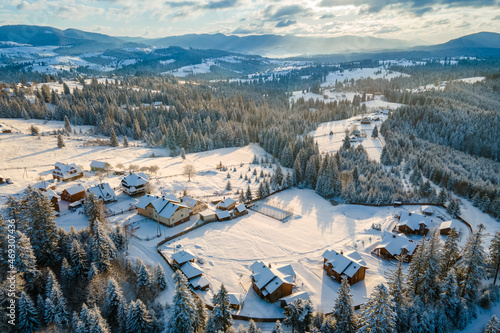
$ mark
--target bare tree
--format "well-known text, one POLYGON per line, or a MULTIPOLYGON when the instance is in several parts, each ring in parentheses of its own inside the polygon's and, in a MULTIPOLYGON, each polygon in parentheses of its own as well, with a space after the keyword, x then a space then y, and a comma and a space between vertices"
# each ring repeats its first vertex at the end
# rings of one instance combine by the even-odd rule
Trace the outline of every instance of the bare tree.
POLYGON ((155 175, 157 174, 159 170, 159 166, 157 165, 153 165, 149 167, 151 173, 155 175))
POLYGON ((191 178, 195 176, 196 175, 196 171, 193 165, 191 164, 189 164, 184 167, 184 175, 188 177, 189 181, 191 181, 191 178))

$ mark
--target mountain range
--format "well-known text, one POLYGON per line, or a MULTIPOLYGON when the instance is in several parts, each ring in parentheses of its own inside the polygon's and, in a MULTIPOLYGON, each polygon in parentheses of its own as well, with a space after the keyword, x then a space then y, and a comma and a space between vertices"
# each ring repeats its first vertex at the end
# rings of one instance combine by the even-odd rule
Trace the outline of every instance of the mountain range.
POLYGON ((290 35, 254 35, 242 36, 218 34, 191 34, 152 39, 148 39, 137 37, 116 37, 73 29, 61 30, 53 27, 20 25, 0 26, 0 41, 6 41, 37 46, 60 46, 59 52, 65 54, 102 51, 120 48, 140 47, 145 48, 149 47, 164 48, 171 46, 179 46, 184 48, 207 49, 214 49, 245 54, 253 54, 272 57, 282 57, 304 55, 329 54, 342 54, 366 52, 382 52, 393 51, 437 53, 458 52, 470 54, 476 51, 482 54, 497 53, 500 48, 500 34, 491 32, 481 32, 454 39, 442 44, 434 45, 424 45, 419 41, 351 36, 329 37, 302 37, 290 35))

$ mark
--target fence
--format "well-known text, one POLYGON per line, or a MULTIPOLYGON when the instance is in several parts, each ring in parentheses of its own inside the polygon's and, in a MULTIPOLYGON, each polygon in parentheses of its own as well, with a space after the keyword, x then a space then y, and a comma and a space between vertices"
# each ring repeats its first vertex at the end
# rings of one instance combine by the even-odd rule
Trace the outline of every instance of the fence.
POLYGON ((277 220, 282 221, 289 217, 293 215, 293 209, 285 209, 283 208, 261 203, 262 204, 256 204, 248 208, 266 216, 273 218, 277 220))

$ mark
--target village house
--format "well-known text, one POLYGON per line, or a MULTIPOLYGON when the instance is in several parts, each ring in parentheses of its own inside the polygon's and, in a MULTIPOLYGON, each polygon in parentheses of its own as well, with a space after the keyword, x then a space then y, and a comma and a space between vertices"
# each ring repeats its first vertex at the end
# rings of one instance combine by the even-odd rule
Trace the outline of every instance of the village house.
POLYGON ((251 276, 253 290, 262 298, 271 303, 273 303, 284 297, 291 295, 296 275, 291 265, 288 265, 280 267, 270 267, 261 261, 255 261, 250 267, 253 273, 251 276))
POLYGON ((372 253, 384 259, 395 259, 396 256, 405 256, 405 261, 407 262, 411 261, 411 257, 416 249, 417 245, 418 244, 407 238, 385 231, 384 231, 382 235, 382 240, 378 246, 374 249, 372 253))
POLYGON ((176 197, 173 193, 165 191, 164 192, 163 190, 161 195, 165 198, 173 202, 177 203, 181 203, 181 200, 176 197))
POLYGON ((199 219, 205 222, 212 222, 217 220, 217 217, 216 212, 210 209, 207 209, 199 213, 199 219))
POLYGON ((324 261, 324 269, 330 277, 340 283, 343 277, 347 278, 349 284, 352 285, 364 279, 366 270, 366 263, 356 251, 345 253, 332 250, 326 250, 323 255, 324 261))
POLYGON ((110 164, 106 162, 98 161, 92 161, 90 165, 91 169, 91 171, 108 171, 110 168, 110 164))
POLYGON ((227 198, 217 204, 217 208, 223 210, 230 210, 234 209, 236 205, 236 201, 229 197, 227 198))
POLYGON ((189 284, 193 289, 198 290, 207 290, 209 287, 209 282, 203 275, 203 270, 195 262, 196 256, 189 250, 182 250, 171 255, 171 260, 172 266, 180 270, 185 275, 188 280, 189 284))
POLYGON ((68 202, 72 203, 80 200, 84 198, 85 194, 85 189, 82 184, 77 184, 73 186, 66 189, 62 191, 61 195, 61 199, 68 202))
POLYGON ((230 293, 228 294, 229 298, 229 307, 232 309, 236 310, 240 310, 243 304, 243 299, 242 294, 238 293, 230 293))
POLYGON ((99 199, 102 199, 105 203, 112 202, 116 201, 116 195, 114 191, 108 183, 102 183, 91 187, 87 189, 87 192, 92 193, 99 199))
POLYGON ((422 213, 425 215, 429 216, 433 214, 433 210, 431 206, 422 206, 422 213))
POLYGON ((443 221, 440 225, 439 230, 441 235, 448 235, 452 229, 456 229, 454 230, 458 233, 461 229, 458 222, 451 220, 447 220, 449 221, 443 221))
POLYGON ((400 233, 411 234, 425 235, 428 233, 431 221, 425 216, 419 214, 403 211, 398 214, 398 222, 396 226, 396 230, 400 233))
POLYGON ((56 161, 54 169, 52 171, 53 178, 58 180, 67 181, 77 179, 83 177, 83 172, 81 168, 79 167, 74 163, 68 164, 57 162, 56 161))
POLYGON ((172 264, 173 266, 178 268, 182 265, 187 262, 194 262, 196 258, 194 254, 189 250, 182 250, 172 254, 171 260, 172 258, 172 264))
POLYGON ((44 190, 40 189, 39 189, 42 194, 43 194, 49 199, 51 207, 57 212, 59 212, 59 201, 60 197, 57 195, 55 191, 50 188, 44 190))
POLYGON ((203 201, 192 198, 185 196, 183 196, 181 200, 182 204, 188 206, 190 210, 190 214, 193 215, 197 214, 204 210, 206 208, 206 204, 203 201))
POLYGON ((310 297, 307 291, 303 291, 301 292, 295 293, 285 297, 279 299, 280 303, 280 305, 282 308, 286 308, 288 305, 292 304, 295 300, 300 299, 304 301, 309 301, 310 299, 310 297))
POLYGON ((174 202, 162 197, 145 194, 136 205, 139 214, 145 216, 169 227, 172 227, 189 220, 190 216, 188 206, 174 202))
POLYGON ((236 207, 234 211, 234 212, 236 216, 240 216, 243 215, 248 214, 248 210, 245 205, 246 204, 241 204, 237 206, 236 207))
POLYGON ((231 219, 231 215, 229 211, 220 211, 220 210, 215 212, 217 217, 217 220, 220 221, 225 221, 231 219))
POLYGON ((142 173, 131 173, 123 178, 121 182, 121 187, 123 192, 130 196, 133 196, 146 193, 147 187, 149 183, 149 178, 146 174, 142 173))
POLYGON ((363 117, 361 120, 361 124, 371 124, 371 119, 367 117, 363 117))

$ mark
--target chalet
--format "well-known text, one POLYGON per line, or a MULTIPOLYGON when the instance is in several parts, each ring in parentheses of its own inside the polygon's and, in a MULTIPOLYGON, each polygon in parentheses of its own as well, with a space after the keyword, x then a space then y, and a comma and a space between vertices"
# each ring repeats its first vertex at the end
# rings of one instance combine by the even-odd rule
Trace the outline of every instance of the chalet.
POLYGON ((406 256, 406 261, 409 262, 418 244, 405 237, 401 236, 385 231, 382 235, 382 240, 378 246, 374 249, 372 253, 384 259, 395 259, 396 256, 406 256))
POLYGON ((110 164, 106 162, 98 161, 92 161, 90 165, 91 169, 91 171, 108 171, 110 168, 110 164))
POLYGON ((238 293, 230 293, 228 294, 229 298, 229 304, 230 308, 237 310, 241 309, 243 302, 242 298, 242 294, 238 293))
POLYGON ((456 232, 460 232, 460 228, 461 229, 457 221, 449 220, 447 221, 443 221, 440 226, 439 229, 441 235, 448 235, 452 229, 455 229, 456 232))
POLYGON ((355 136, 351 136, 350 138, 350 142, 354 142, 353 143, 357 142, 357 137, 355 136))
POLYGON ((218 221, 224 221, 229 220, 231 219, 231 215, 229 211, 216 211, 215 213, 218 221))
POLYGON ((433 214, 433 210, 431 206, 422 206, 422 213, 425 215, 429 216, 433 214))
POLYGON ((230 210, 234 209, 236 205, 236 201, 229 197, 227 198, 217 204, 217 208, 223 210, 230 210))
POLYGON ((199 213, 206 208, 206 206, 204 202, 200 200, 195 199, 185 196, 183 196, 181 200, 182 204, 183 204, 189 207, 190 212, 191 216, 199 213))
POLYGON ((308 301, 310 300, 310 296, 309 295, 306 291, 302 291, 302 292, 295 293, 285 297, 279 299, 281 307, 284 308, 293 303, 295 300, 300 299, 305 300, 303 301, 308 301))
POLYGON ((356 129, 352 131, 352 134, 355 136, 359 137, 361 134, 360 130, 358 129, 356 129))
POLYGON ((196 258, 194 254, 189 250, 181 250, 181 251, 174 253, 171 258, 173 267, 179 267, 184 264, 188 262, 194 262, 196 258))
POLYGON ((358 252, 354 251, 345 254, 341 252, 340 253, 334 250, 326 250, 323 255, 324 261, 324 269, 330 277, 340 283, 343 277, 347 278, 350 285, 352 285, 364 279, 366 270, 367 269, 366 264, 362 259, 358 252))
POLYGON ((396 226, 397 231, 401 233, 410 234, 414 234, 425 235, 428 233, 430 225, 430 220, 426 217, 422 215, 404 211, 401 211, 398 216, 399 221, 396 226))
POLYGON ((217 216, 215 212, 215 211, 208 209, 199 213, 200 220, 204 221, 205 222, 212 222, 217 220, 217 216))
POLYGON ((203 271, 199 266, 199 265, 193 262, 189 261, 188 261, 180 267, 180 269, 184 275, 185 275, 188 280, 188 281, 198 277, 202 277, 203 271))
POLYGON ((246 204, 241 204, 237 206, 236 207, 234 211, 234 212, 236 216, 240 216, 243 215, 248 214, 248 210, 245 205, 246 204))
POLYGON ((196 290, 200 290, 204 291, 209 289, 209 285, 210 285, 209 281, 203 276, 199 276, 190 280, 189 279, 189 284, 192 288, 196 290))
POLYGON ((292 287, 293 289, 296 275, 291 265, 274 268, 272 268, 260 261, 257 261, 250 267, 253 273, 251 276, 252 286, 255 292, 262 298, 271 303, 273 303, 282 298, 292 294, 292 287))
POLYGON ((54 169, 52 171, 53 178, 58 180, 67 181, 77 179, 83 177, 83 173, 82 169, 75 164, 74 163, 70 164, 61 163, 56 161, 54 169))
POLYGON ((68 202, 72 203, 76 201, 78 201, 84 198, 85 194, 85 189, 81 184, 77 184, 64 190, 61 194, 61 199, 68 202))
POLYGON ((181 200, 176 197, 173 193, 165 191, 162 191, 162 196, 167 199, 173 202, 177 203, 181 203, 181 200))
POLYGON ((43 190, 39 189, 42 194, 43 194, 49 199, 51 207, 57 212, 59 212, 59 201, 60 197, 57 195, 55 191, 49 188, 45 190, 43 190))
POLYGON ((87 192, 92 193, 99 199, 102 199, 105 203, 112 202, 116 201, 116 195, 114 191, 108 183, 102 183, 97 185, 96 185, 87 189, 87 192))
POLYGON ((363 117, 361 120, 361 124, 371 124, 371 119, 367 117, 363 117))
POLYGON ((149 178, 146 174, 142 173, 131 173, 123 178, 121 182, 121 187, 124 193, 128 195, 132 196, 145 193, 147 189, 149 182, 149 178))
POLYGON ((189 208, 185 205, 174 202, 162 197, 145 194, 136 205, 139 214, 145 216, 165 225, 169 227, 172 227, 181 223, 188 221, 190 217, 189 212, 189 208))
POLYGON ((12 133, 12 130, 10 129, 3 129, 2 128, 1 133, 5 134, 12 133))

